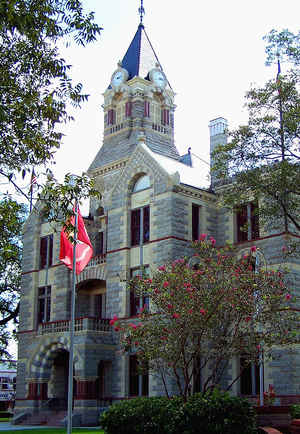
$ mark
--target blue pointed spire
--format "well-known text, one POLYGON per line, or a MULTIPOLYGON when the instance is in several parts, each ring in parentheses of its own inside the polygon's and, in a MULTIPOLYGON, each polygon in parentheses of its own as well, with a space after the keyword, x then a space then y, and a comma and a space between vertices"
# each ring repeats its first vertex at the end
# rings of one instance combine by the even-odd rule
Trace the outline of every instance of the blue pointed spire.
POLYGON ((156 65, 160 63, 145 30, 144 26, 141 21, 138 27, 137 31, 122 61, 122 67, 128 71, 129 75, 128 79, 139 76, 146 79, 150 70, 156 67, 156 65))

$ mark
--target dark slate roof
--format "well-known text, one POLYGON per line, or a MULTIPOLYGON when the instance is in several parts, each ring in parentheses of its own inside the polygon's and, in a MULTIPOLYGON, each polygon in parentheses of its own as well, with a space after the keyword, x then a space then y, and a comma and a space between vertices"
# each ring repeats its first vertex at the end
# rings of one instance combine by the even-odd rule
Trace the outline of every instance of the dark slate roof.
POLYGON ((189 166, 192 167, 193 167, 191 153, 191 148, 189 148, 188 151, 188 153, 181 156, 180 157, 180 162, 184 163, 184 164, 189 166))
POLYGON ((132 79, 133 77, 138 76, 142 78, 147 78, 148 72, 155 67, 157 63, 161 64, 160 63, 154 50, 148 37, 143 24, 139 24, 138 28, 130 45, 122 61, 122 67, 128 71, 129 75, 128 79, 132 79))

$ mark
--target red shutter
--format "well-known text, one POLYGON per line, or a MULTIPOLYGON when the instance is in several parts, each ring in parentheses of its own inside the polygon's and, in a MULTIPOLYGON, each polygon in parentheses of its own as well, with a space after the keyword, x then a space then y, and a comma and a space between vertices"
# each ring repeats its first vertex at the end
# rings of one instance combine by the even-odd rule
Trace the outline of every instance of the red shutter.
POLYGON ((131 213, 131 244, 132 246, 139 245, 140 241, 140 209, 136 210, 133 210, 131 213))
POLYGON ((258 207, 257 203, 251 203, 251 239, 255 239, 259 238, 259 220, 258 207))
POLYGON ((132 114, 132 103, 133 102, 130 101, 126 102, 125 107, 125 117, 130 117, 132 114))
POLYGON ((198 240, 199 236, 199 206, 195 204, 192 204, 192 240, 198 240))
POLYGON ((148 101, 144 101, 144 116, 146 117, 150 117, 150 102, 148 101))
POLYGON ((115 111, 113 109, 109 109, 111 110, 108 110, 108 116, 107 121, 108 125, 113 125, 115 122, 115 111))
POLYGON ((242 205, 237 212, 236 216, 237 222, 237 242, 241 242, 246 241, 248 240, 247 221, 248 220, 247 215, 247 205, 242 205))
POLYGON ((150 207, 148 206, 144 208, 143 209, 143 243, 149 242, 150 236, 150 207))

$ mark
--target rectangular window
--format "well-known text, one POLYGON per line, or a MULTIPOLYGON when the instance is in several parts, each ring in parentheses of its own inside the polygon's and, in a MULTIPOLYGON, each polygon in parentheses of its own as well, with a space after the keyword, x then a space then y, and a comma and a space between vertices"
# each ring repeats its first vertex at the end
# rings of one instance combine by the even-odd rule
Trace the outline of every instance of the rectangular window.
POLYGON ((143 370, 142 372, 139 372, 139 364, 136 355, 130 355, 129 358, 129 396, 148 396, 149 392, 149 375, 147 370, 143 370))
POLYGON ((94 316, 98 318, 103 318, 103 304, 105 295, 103 294, 96 294, 94 297, 94 316))
POLYGON ((259 224, 258 205, 255 201, 244 205, 241 205, 236 212, 237 237, 237 242, 241 242, 249 240, 253 240, 259 238, 259 224))
MULTIPOLYGON (((147 296, 140 296, 135 293, 134 289, 133 288, 130 292, 130 316, 137 316, 140 311, 142 307, 146 306, 147 309, 149 309, 149 297, 147 296)), ((140 268, 136 268, 131 270, 131 278, 133 278, 137 276, 142 276, 142 272, 140 268)), ((148 276, 150 275, 150 270, 149 266, 144 266, 143 269, 143 273, 148 276)))
POLYGON ((150 117, 150 102, 148 101, 144 101, 144 117, 150 117))
POLYGON ((134 210, 131 211, 131 245, 133 246, 140 245, 140 240, 143 243, 149 242, 150 236, 150 207, 146 205, 146 207, 134 210))
POLYGON ((109 125, 113 125, 115 122, 115 111, 113 109, 109 109, 107 115, 108 115, 107 118, 107 124, 109 125))
POLYGON ((197 204, 192 204, 192 240, 198 240, 199 238, 199 225, 200 221, 199 216, 200 206, 196 205, 197 204))
POLYGON ((38 288, 38 324, 44 323, 50 321, 51 307, 51 286, 47 286, 43 287, 38 288))
POLYGON ((161 121, 162 125, 169 125, 170 121, 170 113, 168 109, 163 109, 161 114, 162 116, 161 121))
POLYGON ((48 268, 48 267, 52 266, 53 250, 53 234, 40 238, 40 269, 48 268))
POLYGON ((241 372, 240 381, 240 393, 243 395, 255 395, 259 394, 260 390, 259 372, 259 368, 258 364, 251 363, 247 362, 246 356, 240 356, 240 368, 241 372))
POLYGON ((125 107, 125 117, 131 117, 132 113, 132 103, 133 102, 130 101, 126 102, 125 107))
POLYGON ((104 253, 104 233, 102 232, 100 232, 96 234, 95 241, 94 255, 96 256, 99 255, 103 255, 104 253))

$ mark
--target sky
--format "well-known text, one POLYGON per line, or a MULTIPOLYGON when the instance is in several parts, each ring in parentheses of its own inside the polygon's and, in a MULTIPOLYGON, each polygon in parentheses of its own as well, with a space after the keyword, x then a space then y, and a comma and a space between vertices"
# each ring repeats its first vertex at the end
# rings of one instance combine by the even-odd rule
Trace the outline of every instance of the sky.
MULTIPOLYGON (((176 94, 175 131, 175 141, 180 153, 186 153, 188 147, 192 147, 192 152, 209 162, 209 121, 221 116, 227 118, 230 129, 247 122, 247 112, 244 108, 244 95, 252 84, 263 85, 266 80, 276 75, 276 67, 266 67, 263 36, 273 28, 280 30, 287 28, 293 32, 299 32, 300 0, 242 0, 188 0, 184 1, 168 0, 144 0, 145 15, 144 20, 145 29, 156 52, 171 85, 176 94)), ((73 45, 67 49, 62 49, 62 55, 72 67, 72 75, 75 82, 82 82, 84 91, 90 95, 88 102, 83 104, 81 110, 74 112, 75 121, 63 127, 64 137, 61 149, 56 153, 54 172, 58 180, 62 181, 64 175, 69 172, 80 175, 87 170, 102 143, 103 135, 103 94, 109 83, 112 74, 117 67, 117 62, 122 59, 138 27, 140 0, 82 0, 87 11, 95 11, 95 21, 104 28, 98 41, 84 48, 73 45)))
MULTIPOLYGON (((263 36, 273 28, 280 30, 287 28, 295 33, 299 31, 300 2, 296 0, 254 0, 250 1, 226 0, 210 0, 205 2, 197 0, 176 1, 172 0, 144 0, 145 15, 144 20, 145 29, 156 52, 169 81, 176 94, 175 103, 177 107, 175 114, 175 143, 182 155, 190 146, 193 153, 209 162, 209 121, 221 116, 227 118, 230 129, 247 122, 247 112, 244 106, 244 95, 252 84, 263 85, 266 80, 276 75, 276 66, 266 67, 263 36)), ((103 135, 103 94, 109 83, 112 74, 117 67, 117 62, 122 59, 137 29, 140 20, 138 12, 141 0, 83 0, 84 8, 88 11, 95 11, 95 21, 104 28, 98 41, 84 48, 73 45, 69 48, 62 50, 62 54, 72 66, 72 75, 75 82, 82 82, 84 91, 90 95, 87 103, 74 113, 76 120, 63 128, 64 136, 62 145, 55 158, 56 164, 54 171, 60 181, 68 171, 79 175, 87 170, 102 143, 103 135)))

